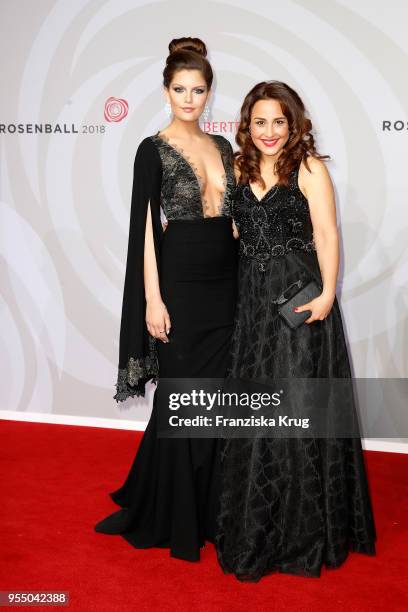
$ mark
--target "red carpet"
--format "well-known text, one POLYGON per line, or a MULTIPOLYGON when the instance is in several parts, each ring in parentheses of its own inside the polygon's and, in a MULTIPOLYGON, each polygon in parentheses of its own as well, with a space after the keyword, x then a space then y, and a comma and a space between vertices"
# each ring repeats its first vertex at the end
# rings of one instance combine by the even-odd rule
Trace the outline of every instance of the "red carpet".
POLYGON ((242 584, 233 577, 224 575, 217 562, 213 545, 207 544, 203 550, 201 561, 193 564, 170 558, 167 549, 136 550, 119 536, 108 536, 95 533, 92 526, 115 508, 107 493, 121 485, 133 458, 141 436, 138 432, 8 421, 1 421, 1 489, 2 493, 0 533, 1 545, 0 590, 61 590, 70 592, 69 610, 156 611, 191 610, 195 612, 250 611, 326 611, 358 612, 408 609, 407 589, 408 559, 408 455, 374 452, 365 452, 378 534, 377 557, 370 557, 352 553, 342 567, 336 570, 323 570, 321 578, 312 579, 276 574, 266 577, 256 584, 242 584))

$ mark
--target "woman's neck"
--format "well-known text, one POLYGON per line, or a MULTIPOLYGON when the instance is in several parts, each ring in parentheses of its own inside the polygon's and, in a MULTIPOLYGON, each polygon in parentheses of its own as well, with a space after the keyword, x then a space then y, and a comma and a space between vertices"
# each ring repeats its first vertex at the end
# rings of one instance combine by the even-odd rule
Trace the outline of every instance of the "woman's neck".
POLYGON ((187 139, 196 136, 202 136, 203 132, 200 127, 198 121, 190 122, 183 121, 176 118, 174 118, 170 124, 165 128, 166 132, 169 132, 176 135, 181 139, 187 139))

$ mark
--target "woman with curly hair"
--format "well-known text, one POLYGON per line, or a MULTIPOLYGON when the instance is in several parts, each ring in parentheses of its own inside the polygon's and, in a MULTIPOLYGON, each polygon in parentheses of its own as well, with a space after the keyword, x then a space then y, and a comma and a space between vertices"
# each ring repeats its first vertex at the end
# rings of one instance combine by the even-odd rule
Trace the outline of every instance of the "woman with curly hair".
MULTIPOLYGON (((322 155, 317 152, 311 131, 312 125, 300 96, 285 83, 272 81, 257 84, 247 95, 242 106, 237 141, 240 148, 235 155, 235 171, 238 184, 233 203, 233 218, 240 238, 239 293, 228 376, 235 379, 257 381, 296 378, 351 378, 351 373, 340 311, 335 292, 339 258, 339 247, 333 186, 322 155), (319 291, 312 299, 304 300, 292 315, 292 327, 279 314, 282 293, 290 296, 294 287, 304 287, 312 280, 319 291)), ((223 570, 243 581, 256 581, 270 572, 282 572, 312 577, 320 575, 321 567, 336 568, 344 562, 350 550, 374 556, 376 535, 360 437, 334 438, 259 437, 254 439, 225 439, 223 448, 222 487, 216 544, 218 557, 223 570)), ((343 410, 343 404, 336 404, 335 410, 343 410)))

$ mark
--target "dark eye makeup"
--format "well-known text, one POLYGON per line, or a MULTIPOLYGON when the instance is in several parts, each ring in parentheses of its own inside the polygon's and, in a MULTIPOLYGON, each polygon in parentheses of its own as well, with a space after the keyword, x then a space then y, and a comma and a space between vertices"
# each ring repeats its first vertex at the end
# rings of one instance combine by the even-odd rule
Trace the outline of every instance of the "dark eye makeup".
MULTIPOLYGON (((193 89, 193 91, 199 94, 201 94, 205 92, 205 89, 201 87, 197 87, 193 89)), ((173 89, 176 93, 180 93, 186 88, 179 86, 174 86, 173 89)))

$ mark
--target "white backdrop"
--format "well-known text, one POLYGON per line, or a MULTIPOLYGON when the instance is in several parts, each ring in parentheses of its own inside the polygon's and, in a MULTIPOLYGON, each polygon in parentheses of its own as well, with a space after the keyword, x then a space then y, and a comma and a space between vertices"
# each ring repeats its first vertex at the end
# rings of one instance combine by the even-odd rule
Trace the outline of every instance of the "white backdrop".
POLYGON ((1 44, 0 152, 1 372, 0 409, 45 419, 64 414, 81 423, 81 419, 108 419, 112 427, 149 417, 151 396, 117 405, 113 398, 117 366, 120 314, 126 255, 133 159, 139 141, 167 125, 161 83, 168 42, 176 36, 197 36, 205 40, 216 76, 209 129, 227 136, 235 148, 235 122, 244 96, 255 83, 267 79, 283 80, 300 92, 313 120, 319 150, 332 156, 328 166, 336 188, 342 255, 338 291, 355 375, 362 377, 406 377, 408 359, 407 324, 407 203, 407 101, 408 4, 395 0, 346 0, 224 1, 218 2, 110 0, 1 0, 1 44))

